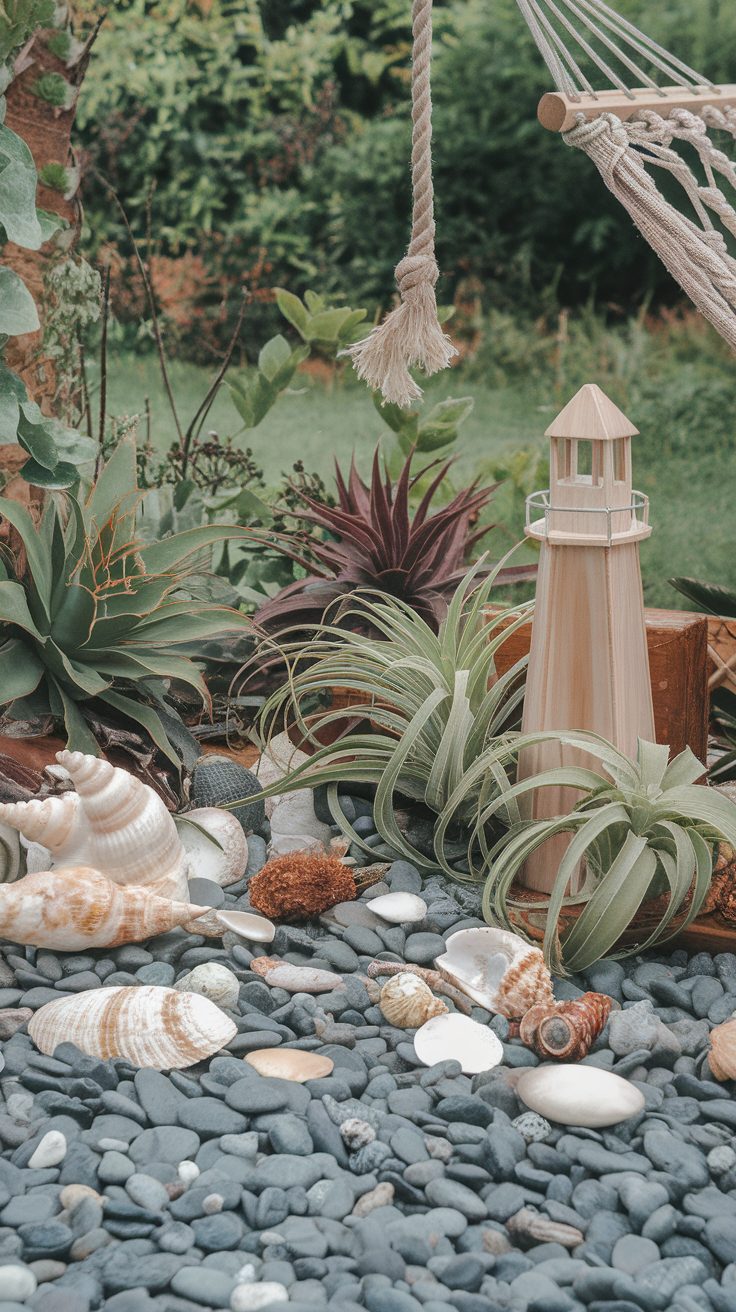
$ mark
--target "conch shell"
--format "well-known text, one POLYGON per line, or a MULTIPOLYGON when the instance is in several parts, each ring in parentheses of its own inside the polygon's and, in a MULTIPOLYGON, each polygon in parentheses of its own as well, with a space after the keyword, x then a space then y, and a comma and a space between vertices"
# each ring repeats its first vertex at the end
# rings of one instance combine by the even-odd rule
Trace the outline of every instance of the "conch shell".
POLYGON ((143 887, 122 887, 113 883, 97 870, 83 865, 33 873, 10 885, 0 885, 0 936, 16 943, 67 951, 96 947, 109 947, 145 940, 179 927, 202 915, 207 909, 161 897, 143 887))
POLYGON ((187 859, 173 819, 155 791, 133 775, 98 758, 77 752, 64 751, 57 753, 57 761, 67 771, 76 791, 29 801, 0 805, 0 821, 12 825, 27 839, 42 845, 51 851, 54 866, 84 865, 102 871, 118 885, 142 885, 161 896, 187 901, 187 859))
POLYGON ((736 1019, 732 1019, 712 1028, 710 1035, 710 1050, 708 1054, 708 1064, 715 1079, 722 1082, 736 1078, 736 1019))
POLYGON ((588 1054, 595 1040, 602 1031, 614 1004, 613 999, 606 995, 588 991, 577 999, 550 1004, 543 1003, 532 1007, 521 1020, 519 1034, 523 1043, 534 1048, 542 1058, 569 1062, 580 1060, 588 1054))
POLYGON ((29 1023, 29 1034, 42 1053, 51 1054, 61 1042, 73 1042, 83 1053, 105 1060, 122 1056, 136 1066, 165 1070, 187 1067, 208 1058, 231 1041, 237 1032, 236 1024, 213 1003, 200 995, 163 987, 142 985, 93 989, 46 1004, 39 1009, 29 1023))
POLYGON ((383 1014, 390 1024, 400 1028, 418 1028, 432 1017, 448 1012, 446 1004, 434 996, 430 988, 422 979, 411 973, 405 972, 391 976, 382 987, 379 999, 379 1006, 383 1014))
POLYGON ((554 1005, 551 978, 541 951, 513 933, 493 927, 463 929, 448 937, 446 944, 447 951, 434 962, 440 972, 486 1010, 503 1015, 510 1019, 519 1019, 537 1004, 554 1005))

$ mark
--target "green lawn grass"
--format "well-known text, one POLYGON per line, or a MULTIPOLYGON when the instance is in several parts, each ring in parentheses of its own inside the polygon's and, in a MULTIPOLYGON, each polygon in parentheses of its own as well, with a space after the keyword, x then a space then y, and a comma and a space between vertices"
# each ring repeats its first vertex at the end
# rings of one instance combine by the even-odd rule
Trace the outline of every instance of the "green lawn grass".
MULTIPOLYGON (((671 433, 656 431, 657 419, 649 410, 640 438, 635 439, 635 483, 651 497, 652 536, 641 548, 645 596, 649 605, 669 607, 684 604, 666 580, 674 575, 693 575, 736 587, 731 524, 733 491, 736 486, 736 445, 713 452, 701 431, 695 431, 691 445, 680 443, 674 453, 666 454, 671 433)), ((301 377, 296 388, 281 399, 259 427, 238 439, 251 448, 268 481, 274 481, 297 460, 329 479, 335 457, 345 463, 354 451, 360 468, 367 471, 376 440, 388 434, 366 390, 352 381, 335 383, 331 388, 301 377)), ((427 395, 432 400, 468 394, 475 398, 475 410, 462 428, 456 472, 471 478, 480 461, 503 461, 521 447, 543 443, 542 433, 559 407, 555 402, 540 404, 539 386, 521 384, 497 388, 466 380, 458 370, 428 384, 427 395)), ((148 396, 152 414, 152 435, 157 449, 163 452, 176 436, 155 358, 120 354, 111 361, 108 385, 108 409, 113 416, 142 413, 148 396)), ((185 426, 205 392, 211 372, 194 365, 173 361, 170 370, 175 399, 185 426)), ((505 528, 498 542, 506 546, 523 535, 522 498, 506 492, 498 501, 505 528)), ((238 432, 239 419, 224 386, 211 410, 207 426, 223 435, 238 432)))

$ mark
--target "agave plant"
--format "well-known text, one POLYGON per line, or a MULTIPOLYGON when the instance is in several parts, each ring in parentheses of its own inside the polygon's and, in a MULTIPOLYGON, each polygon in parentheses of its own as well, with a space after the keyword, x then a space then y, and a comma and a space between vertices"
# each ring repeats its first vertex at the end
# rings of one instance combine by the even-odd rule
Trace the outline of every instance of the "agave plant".
POLYGON ((177 645, 250 626, 239 612, 178 597, 194 559, 215 542, 247 531, 233 526, 207 525, 145 545, 136 540, 136 515, 141 496, 136 484, 135 443, 129 438, 121 441, 86 498, 57 494, 48 496, 39 526, 20 504, 0 497, 0 516, 12 527, 23 549, 5 552, 6 564, 0 559, 0 703, 12 719, 49 715, 64 725, 70 747, 95 753, 99 750, 84 713, 85 704, 92 713, 106 710, 140 727, 175 764, 179 762, 170 737, 176 734, 176 717, 164 697, 170 680, 189 686, 206 705, 209 696, 201 674, 191 659, 174 653, 177 645))
MULTIPOLYGON (((326 612, 350 594, 378 592, 391 596, 416 612, 435 633, 447 609, 449 600, 466 571, 466 561, 473 545, 489 531, 487 527, 473 528, 479 514, 489 502, 497 485, 479 489, 475 484, 458 492, 450 502, 430 515, 431 504, 450 468, 450 461, 438 467, 412 516, 409 503, 411 488, 437 466, 435 462, 414 475, 411 471, 413 452, 406 459, 395 484, 382 470, 378 448, 374 456, 370 486, 363 481, 352 462, 347 481, 336 465, 338 504, 332 508, 301 493, 302 508, 292 513, 313 530, 273 536, 274 543, 307 570, 307 576, 288 585, 256 612, 255 621, 271 633, 279 628, 304 629, 321 622, 326 612), (315 528, 326 535, 322 542, 314 535, 315 528)), ((365 625, 367 610, 353 604, 340 618, 340 627, 356 626, 365 625)), ((533 567, 514 567, 497 574, 497 583, 515 582, 533 577, 533 567)))
POLYGON ((326 624, 318 628, 310 641, 280 648, 290 670, 285 684, 266 701, 260 722, 265 739, 292 720, 305 740, 317 747, 312 757, 276 786, 281 791, 327 783, 329 804, 338 823, 354 843, 365 846, 344 815, 338 796, 338 783, 355 782, 376 785, 374 816, 376 829, 391 847, 423 868, 453 870, 447 852, 457 850, 455 836, 473 826, 479 808, 509 785, 504 766, 498 764, 499 749, 503 747, 506 762, 511 764, 512 727, 522 702, 525 658, 496 679, 494 658, 499 646, 529 617, 531 602, 488 619, 485 613, 501 564, 478 584, 477 577, 485 566, 481 560, 456 589, 438 633, 407 602, 385 595, 364 596, 359 615, 370 620, 370 632, 347 632, 326 624), (394 813, 397 797, 423 803, 438 818, 434 860, 417 850, 399 829, 394 813), (347 691, 347 704, 311 714, 314 702, 337 686, 347 691), (334 728, 350 731, 332 746, 320 747, 320 739, 334 728), (362 719, 370 718, 374 732, 358 732, 351 727, 362 719))
MULTIPOLYGON (((678 933, 696 917, 708 891, 712 876, 714 844, 722 840, 736 847, 736 805, 716 791, 695 782, 703 775, 703 766, 688 748, 669 762, 669 748, 640 740, 634 761, 597 736, 561 733, 558 740, 595 758, 603 771, 574 767, 550 770, 515 784, 478 809, 474 835, 480 838, 499 809, 503 809, 507 820, 523 798, 543 787, 568 786, 580 790, 580 799, 568 815, 528 822, 520 818, 486 855, 475 875, 486 875, 482 912, 491 923, 518 929, 513 913, 514 905, 546 911, 545 956, 553 970, 581 970, 608 954, 619 957, 643 950, 678 933), (573 836, 559 867, 550 900, 514 902, 512 884, 529 855, 554 835, 565 833, 573 836), (659 899, 646 913, 653 913, 654 927, 635 943, 616 947, 644 904, 659 899), (560 942, 560 927, 564 907, 582 903, 582 909, 560 942), (566 890, 581 861, 586 865, 585 883, 579 893, 567 898, 566 890)), ((516 740, 515 752, 543 735, 516 740)))

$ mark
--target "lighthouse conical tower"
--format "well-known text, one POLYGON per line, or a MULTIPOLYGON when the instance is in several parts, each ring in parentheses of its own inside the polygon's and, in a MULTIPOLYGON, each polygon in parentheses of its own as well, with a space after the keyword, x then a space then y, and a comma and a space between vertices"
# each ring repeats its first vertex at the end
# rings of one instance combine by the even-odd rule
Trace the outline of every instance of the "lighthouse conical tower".
MULTIPOLYGON (((593 730, 627 753, 635 754, 638 737, 655 741, 638 544, 650 534, 647 497, 632 489, 631 438, 639 432, 596 384, 583 386, 545 432, 550 441, 550 487, 527 498, 526 535, 542 543, 522 727, 524 733, 546 730, 593 730)), ((550 891, 569 838, 564 835, 545 844, 524 867, 524 885, 543 892, 550 891)), ((596 765, 581 753, 552 742, 522 752, 519 777, 573 763, 596 765)), ((567 813, 575 799, 571 789, 539 789, 529 806, 534 819, 567 813)))

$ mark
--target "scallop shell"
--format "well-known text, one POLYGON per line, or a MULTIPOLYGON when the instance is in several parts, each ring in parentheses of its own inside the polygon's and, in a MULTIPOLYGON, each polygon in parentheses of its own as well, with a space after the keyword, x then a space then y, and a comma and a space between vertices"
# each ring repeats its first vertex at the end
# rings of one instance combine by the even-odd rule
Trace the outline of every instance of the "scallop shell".
POLYGON ((272 942, 275 936, 276 928, 267 918, 252 913, 235 911, 218 910, 216 914, 221 926, 233 932, 250 941, 268 943, 272 942))
POLYGON ((403 892, 396 892, 379 896, 369 901, 369 909, 384 921, 394 924, 409 924, 422 921, 427 913, 427 904, 419 895, 403 892))
POLYGON ((248 857, 248 845, 243 828, 237 818, 229 811, 214 807, 203 807, 188 812, 175 818, 176 827, 187 857, 189 878, 196 877, 212 880, 223 888, 237 882, 244 876, 248 857))
POLYGON ((415 974, 404 972, 390 977, 382 987, 379 999, 379 1006, 383 1014, 390 1024, 400 1028, 418 1028, 431 1018, 446 1013, 448 1009, 445 1003, 435 997, 427 984, 415 974))
POLYGON ((532 1244, 545 1243, 556 1243, 567 1248, 573 1248, 585 1241, 583 1233, 575 1227, 555 1221, 531 1208, 523 1208, 506 1221, 506 1229, 516 1239, 529 1240, 532 1244))
POLYGON ((203 914, 206 909, 184 902, 175 902, 157 895, 144 887, 121 887, 93 868, 82 865, 31 873, 12 885, 0 885, 0 936, 16 943, 67 951, 96 947, 110 947, 149 939, 183 925, 203 914))
POLYGON ((0 820, 19 830, 26 838, 50 849, 55 866, 87 865, 103 872, 118 885, 142 885, 164 897, 187 900, 186 856, 173 819, 158 794, 133 775, 98 758, 77 752, 61 751, 56 758, 66 770, 76 790, 42 799, 0 805, 0 820))
POLYGON ((271 957, 260 957, 251 961, 250 970, 262 976, 269 987, 277 987, 292 993, 302 992, 315 994, 330 991, 344 984, 341 976, 325 970, 299 966, 271 957))
POLYGON ((446 1060, 457 1060, 460 1064, 464 1074, 474 1074, 491 1069, 503 1060, 503 1046, 492 1030, 469 1018, 450 1011, 443 1015, 433 1017, 420 1027, 414 1037, 414 1046, 418 1059, 429 1067, 446 1060))
POLYGON ((551 977, 540 949, 531 945, 513 933, 493 927, 464 929, 450 936, 446 942, 447 951, 434 962, 442 974, 488 1011, 501 1014, 510 1019, 519 1019, 536 1004, 553 1004, 551 977))
POLYGON ((736 1019, 732 1019, 712 1028, 710 1035, 710 1050, 708 1054, 708 1064, 715 1079, 721 1082, 736 1078, 736 1019))
POLYGON ((162 987, 140 985, 93 989, 46 1004, 37 1011, 29 1024, 29 1034, 42 1053, 51 1054, 61 1042, 73 1042, 83 1053, 106 1060, 120 1056, 138 1066, 164 1070, 188 1067, 211 1056, 230 1042, 237 1032, 236 1024, 210 1001, 199 995, 162 987))
POLYGON ((575 999, 556 1003, 549 1006, 544 1002, 531 1008, 522 1019, 519 1033, 523 1043, 534 1048, 539 1055, 549 1060, 568 1061, 579 1061, 588 1054, 595 1040, 604 1028, 614 1004, 613 999, 604 994, 588 992, 575 999))
POLYGON ((247 1054, 245 1058, 246 1063, 251 1066, 263 1077, 283 1079, 300 1083, 329 1076, 335 1067, 331 1058, 311 1052, 281 1047, 255 1050, 247 1054))

